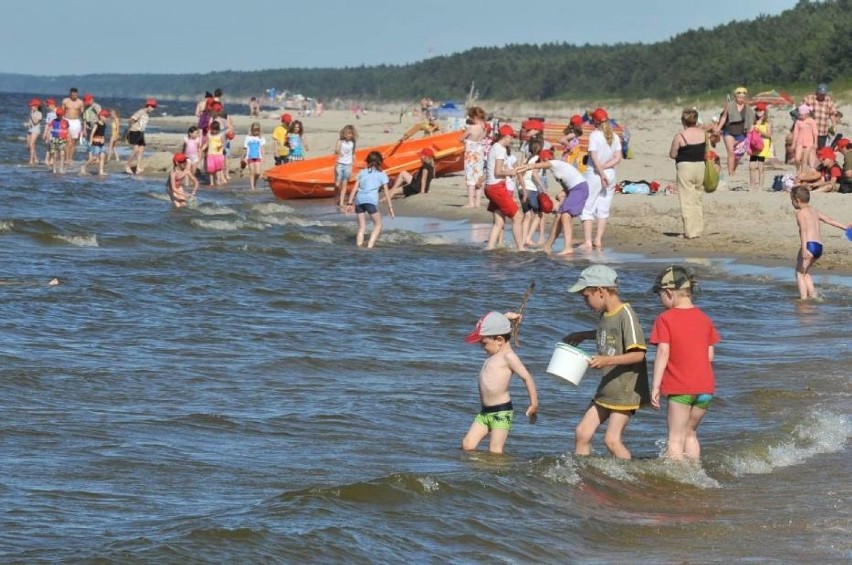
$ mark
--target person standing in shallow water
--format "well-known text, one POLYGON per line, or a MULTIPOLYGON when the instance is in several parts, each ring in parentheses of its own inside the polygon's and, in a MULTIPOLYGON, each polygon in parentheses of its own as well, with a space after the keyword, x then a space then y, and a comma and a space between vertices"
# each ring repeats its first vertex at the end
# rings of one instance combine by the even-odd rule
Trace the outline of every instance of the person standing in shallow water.
POLYGON ((132 148, 131 153, 126 163, 125 172, 128 174, 140 174, 144 171, 143 162, 144 149, 146 144, 144 134, 151 112, 157 107, 157 103, 155 99, 151 98, 146 101, 145 107, 139 110, 130 117, 129 122, 129 127, 127 139, 132 148))
POLYGON ((68 136, 65 147, 65 160, 72 166, 76 149, 76 145, 83 131, 83 125, 81 119, 82 114, 84 110, 84 102, 78 96, 78 88, 72 87, 69 92, 69 96, 63 99, 60 107, 64 110, 64 118, 68 123, 68 136))
POLYGON ((669 156, 675 160, 678 195, 680 203, 683 226, 683 238, 690 239, 696 238, 703 234, 704 227, 702 202, 704 189, 705 158, 707 139, 705 130, 698 125, 698 111, 694 108, 685 108, 682 113, 681 120, 683 130, 675 135, 672 141, 669 156))

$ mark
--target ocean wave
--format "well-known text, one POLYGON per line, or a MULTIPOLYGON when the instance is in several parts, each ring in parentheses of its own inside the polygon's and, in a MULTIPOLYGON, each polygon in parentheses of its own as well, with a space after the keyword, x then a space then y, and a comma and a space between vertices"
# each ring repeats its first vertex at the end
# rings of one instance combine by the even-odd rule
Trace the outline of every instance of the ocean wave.
POLYGON ((53 238, 70 244, 79 247, 100 247, 96 235, 74 235, 54 234, 53 238))
POLYGON ((14 222, 10 220, 0 220, 0 232, 8 232, 13 230, 14 226, 14 222))
POLYGON ((246 228, 262 231, 269 226, 257 222, 253 222, 242 220, 212 220, 194 219, 190 222, 196 226, 202 228, 217 231, 235 231, 246 228))
POLYGON ((834 453, 844 450, 849 436, 852 431, 852 426, 845 415, 829 412, 811 413, 805 421, 795 426, 788 439, 769 446, 755 446, 746 453, 728 456, 723 461, 723 469, 736 477, 757 474, 767 474, 777 469, 802 464, 821 454, 834 453))
POLYGON ((260 214, 266 215, 284 213, 293 213, 294 209, 289 206, 275 202, 267 202, 269 203, 256 204, 249 206, 249 209, 260 214))
POLYGON ((205 203, 197 206, 195 209, 202 215, 236 215, 239 213, 232 208, 225 206, 214 204, 209 204, 205 203))

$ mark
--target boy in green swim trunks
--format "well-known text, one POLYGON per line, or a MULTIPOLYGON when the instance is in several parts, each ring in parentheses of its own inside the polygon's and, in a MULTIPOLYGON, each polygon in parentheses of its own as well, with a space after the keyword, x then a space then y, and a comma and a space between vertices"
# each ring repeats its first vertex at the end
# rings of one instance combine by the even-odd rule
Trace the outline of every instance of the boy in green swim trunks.
POLYGON ((652 291, 659 295, 666 310, 654 322, 650 341, 658 347, 654 365, 651 401, 653 407, 659 411, 661 393, 668 397, 668 433, 666 457, 675 460, 688 459, 698 461, 700 454, 700 446, 697 437, 697 429, 711 402, 714 392, 714 378, 712 366, 715 345, 720 339, 711 319, 693 304, 692 297, 695 283, 692 275, 683 266, 673 265, 663 270, 657 278, 652 291))
POLYGON ((584 270, 575 284, 567 290, 573 293, 581 293, 588 307, 600 315, 597 330, 575 332, 564 337, 562 341, 574 346, 587 339, 596 340, 597 354, 590 359, 589 367, 604 370, 601 379, 591 404, 575 429, 575 455, 590 455, 593 436, 602 423, 608 422, 604 443, 609 451, 618 459, 631 459, 631 453, 622 441, 622 434, 636 410, 648 402, 647 368, 645 359, 646 347, 643 331, 635 313, 629 304, 621 301, 618 289, 618 274, 612 269, 604 265, 592 265, 584 270))
POLYGON ((478 381, 482 409, 475 419, 462 442, 462 449, 467 450, 475 450, 482 439, 491 433, 489 452, 501 454, 513 422, 513 407, 509 393, 509 385, 512 375, 516 374, 523 380, 530 398, 530 404, 525 413, 526 417, 534 418, 537 411, 538 401, 534 380, 510 345, 511 331, 511 324, 506 315, 492 311, 480 319, 476 327, 466 338, 467 343, 479 343, 489 356, 484 362, 479 374, 478 381))

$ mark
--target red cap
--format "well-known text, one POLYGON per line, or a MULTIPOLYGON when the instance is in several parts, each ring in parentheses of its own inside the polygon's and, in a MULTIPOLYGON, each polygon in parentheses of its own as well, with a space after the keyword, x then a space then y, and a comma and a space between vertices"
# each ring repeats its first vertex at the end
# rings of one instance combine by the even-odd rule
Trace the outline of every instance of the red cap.
POLYGON ((289 125, 292 121, 292 117, 290 114, 286 113, 281 115, 281 121, 289 125))
POLYGON ((522 128, 528 130, 532 130, 534 129, 539 131, 543 131, 544 126, 542 121, 538 120, 530 119, 522 122, 522 128))
POLYGON ((57 117, 60 117, 64 116, 65 112, 64 108, 59 107, 61 108, 57 108, 55 113, 57 117))
POLYGON ((146 106, 155 107, 153 108, 157 107, 157 101, 153 98, 148 98, 146 102, 146 106))
POLYGON ((501 138, 506 136, 517 137, 517 134, 513 128, 508 124, 504 124, 498 129, 498 133, 501 138))
POLYGON ((835 152, 829 147, 822 147, 817 151, 817 155, 820 160, 826 160, 824 159, 834 160, 836 157, 835 152))
POLYGON ((597 108, 592 112, 591 117, 595 122, 600 122, 600 123, 604 122, 608 120, 608 115, 605 109, 601 108, 597 108))
POLYGON ((422 149, 418 154, 422 157, 434 157, 435 155, 434 151, 430 148, 426 148, 422 149))
POLYGON ((850 140, 847 138, 842 138, 836 142, 835 147, 840 150, 842 150, 846 148, 846 147, 850 145, 850 140))
POLYGON ((755 106, 755 110, 760 111, 766 111, 768 105, 764 102, 758 102, 755 106))
POLYGON ((235 133, 231 130, 229 130, 226 134, 226 138, 229 140, 233 140, 235 137, 235 133))
POLYGON ((546 149, 542 149, 538 154, 539 158, 543 161, 548 161, 553 159, 554 155, 552 151, 546 149))
POLYGON ((173 164, 177 165, 177 164, 186 162, 187 160, 187 156, 183 153, 179 152, 174 154, 173 159, 173 164))
POLYGON ((45 100, 45 105, 50 106, 56 106, 55 100, 51 98, 49 98, 45 100))
POLYGON ((108 117, 110 114, 109 110, 103 109, 97 114, 101 117, 108 117))
POLYGON ((582 126, 583 122, 583 117, 578 114, 576 114, 570 117, 570 124, 573 125, 582 126))
POLYGON ((83 99, 84 104, 88 104, 92 102, 94 99, 93 95, 89 93, 85 93, 87 94, 84 94, 82 99, 83 99))
POLYGON ((41 104, 40 100, 38 98, 34 98, 32 99, 31 99, 28 105, 28 106, 33 107, 40 106, 41 104))

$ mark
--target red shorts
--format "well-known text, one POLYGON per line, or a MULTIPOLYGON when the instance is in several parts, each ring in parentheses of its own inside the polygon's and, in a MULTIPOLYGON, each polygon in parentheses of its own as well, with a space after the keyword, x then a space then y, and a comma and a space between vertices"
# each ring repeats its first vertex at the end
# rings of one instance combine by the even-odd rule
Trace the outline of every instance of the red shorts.
POLYGON ((518 211, 518 205, 513 196, 513 192, 508 190, 504 180, 495 184, 487 185, 483 193, 489 201, 487 211, 492 212, 499 211, 505 216, 512 219, 518 211))

